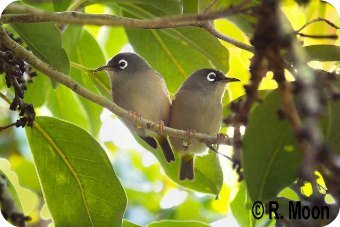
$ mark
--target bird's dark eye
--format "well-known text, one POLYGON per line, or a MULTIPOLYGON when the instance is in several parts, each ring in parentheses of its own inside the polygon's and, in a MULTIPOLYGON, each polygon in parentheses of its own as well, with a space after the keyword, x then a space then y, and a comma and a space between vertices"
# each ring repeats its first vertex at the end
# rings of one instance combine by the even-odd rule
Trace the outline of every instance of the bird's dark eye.
POLYGON ((214 72, 210 72, 209 74, 208 72, 207 79, 208 81, 213 82, 216 80, 216 74, 214 72))
POLYGON ((124 59, 120 59, 122 60, 119 60, 118 65, 120 69, 124 69, 128 66, 128 62, 124 59))

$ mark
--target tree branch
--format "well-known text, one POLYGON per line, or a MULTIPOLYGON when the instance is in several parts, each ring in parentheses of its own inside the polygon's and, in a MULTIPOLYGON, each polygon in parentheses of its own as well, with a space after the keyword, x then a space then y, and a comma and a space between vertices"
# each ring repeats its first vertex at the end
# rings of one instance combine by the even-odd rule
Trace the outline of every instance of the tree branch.
POLYGON ((204 21, 212 20, 228 16, 248 10, 249 9, 244 7, 249 1, 247 0, 238 5, 232 6, 228 8, 220 10, 205 13, 185 15, 179 15, 159 18, 145 19, 144 20, 104 14, 88 14, 80 12, 54 12, 52 13, 43 11, 33 8, 17 4, 13 4, 7 7, 5 12, 18 13, 23 13, 21 14, 6 14, 2 15, 1 20, 2 23, 25 23, 48 22, 52 22, 83 25, 81 24, 97 25, 120 26, 131 28, 159 29, 164 28, 170 28, 190 26, 199 26, 204 21))
POLYGON ((336 29, 340 29, 338 26, 337 26, 332 22, 324 18, 316 18, 308 22, 301 27, 297 30, 294 32, 298 33, 300 32, 305 28, 311 24, 317 22, 324 22, 328 24, 330 26, 336 29))
POLYGON ((0 20, 3 23, 25 23, 48 22, 52 22, 83 25, 84 24, 95 25, 99 26, 103 25, 112 26, 122 26, 128 28, 158 29, 182 27, 200 27, 206 30, 217 38, 225 41, 235 46, 248 51, 253 52, 253 47, 243 43, 229 37, 221 33, 215 29, 211 21, 222 17, 226 17, 238 13, 247 11, 252 9, 244 6, 250 1, 247 0, 240 4, 221 10, 197 14, 174 16, 141 20, 138 19, 116 16, 105 14, 88 14, 80 12, 56 12, 52 13, 17 4, 12 4, 6 8, 6 12, 17 13, 23 13, 21 14, 3 14, 0 20))
MULTIPOLYGON (((137 119, 129 114, 128 112, 111 101, 99 95, 92 92, 85 88, 75 81, 66 75, 62 73, 57 71, 44 62, 39 59, 31 53, 11 39, 0 25, 0 39, 3 45, 9 49, 17 56, 29 63, 33 67, 40 71, 53 80, 57 81, 62 84, 71 89, 76 93, 85 98, 109 110, 118 116, 127 120, 141 127, 154 131, 158 133, 163 133, 169 136, 181 138, 188 138, 188 133, 183 130, 179 130, 167 127, 162 130, 157 123, 151 121, 143 118, 139 118, 137 119)), ((223 138, 215 136, 212 136, 200 133, 195 133, 195 137, 189 137, 208 144, 232 144, 232 139, 228 138, 223 138)))
POLYGON ((254 48, 251 46, 244 43, 238 41, 234 39, 223 34, 216 29, 211 21, 207 21, 207 22, 202 23, 201 27, 208 31, 210 33, 217 38, 227 42, 239 48, 250 52, 254 52, 254 48))

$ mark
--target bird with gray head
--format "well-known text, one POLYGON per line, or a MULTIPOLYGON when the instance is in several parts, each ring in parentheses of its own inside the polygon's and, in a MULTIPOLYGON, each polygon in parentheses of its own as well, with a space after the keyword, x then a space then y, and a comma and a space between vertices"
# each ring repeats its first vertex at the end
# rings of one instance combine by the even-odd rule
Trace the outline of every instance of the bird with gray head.
MULTIPOLYGON (((137 113, 144 118, 145 118, 154 122, 162 122, 166 125, 168 124, 171 102, 165 82, 161 75, 156 71, 142 58, 136 54, 132 53, 119 53, 110 60, 107 64, 96 69, 95 72, 104 70, 108 72, 111 80, 113 102, 124 109, 133 113, 137 113)), ((157 149, 158 145, 156 139, 161 146, 167 162, 175 161, 174 155, 165 135, 161 136, 150 130, 140 128, 125 119, 123 121, 128 128, 134 133, 135 133, 153 148, 157 149)))
MULTIPOLYGON (((222 99, 227 83, 232 82, 239 81, 238 79, 226 77, 222 72, 212 69, 200 69, 189 76, 183 83, 175 95, 172 104, 170 115, 169 127, 184 130, 193 130, 196 132, 203 133, 214 136, 218 134, 222 121, 222 99)), ((181 161, 179 175, 180 180, 194 180, 194 161, 195 155, 203 153, 207 151, 207 147, 204 143, 194 140, 189 143, 184 143, 183 139, 170 137, 170 141, 176 151, 180 153, 181 161)))

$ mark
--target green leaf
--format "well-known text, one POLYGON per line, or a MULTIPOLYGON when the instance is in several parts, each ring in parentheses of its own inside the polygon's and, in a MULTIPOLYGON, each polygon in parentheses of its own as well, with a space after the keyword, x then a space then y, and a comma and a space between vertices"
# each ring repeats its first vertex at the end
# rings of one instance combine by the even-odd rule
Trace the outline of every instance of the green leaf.
POLYGON ((309 62, 310 61, 314 61, 312 60, 321 61, 340 61, 340 48, 339 46, 331 45, 313 45, 309 46, 306 46, 302 48, 307 52, 309 62))
POLYGON ((292 183, 296 179, 301 157, 295 136, 290 124, 287 120, 279 120, 277 114, 281 104, 280 98, 278 92, 274 91, 268 95, 262 103, 256 106, 250 115, 249 122, 244 136, 243 151, 243 157, 242 161, 243 165, 245 179, 247 183, 247 189, 253 201, 260 201, 265 202, 276 196, 281 190, 292 183))
POLYGON ((194 221, 177 221, 163 220, 165 221, 153 222, 147 225, 147 227, 182 227, 208 227, 209 225, 202 222, 194 221))
POLYGON ((75 124, 84 129, 89 130, 91 126, 90 125, 90 121, 88 116, 82 104, 78 98, 73 92, 73 91, 68 88, 64 86, 59 86, 53 91, 52 91, 48 99, 48 103, 47 105, 51 111, 54 116, 70 122, 75 124))
POLYGON ((249 205, 251 204, 251 201, 248 195, 246 187, 244 180, 239 186, 239 190, 236 196, 230 205, 233 215, 237 221, 240 226, 243 227, 251 226, 252 220, 252 216, 249 205))
POLYGON ((49 78, 41 73, 37 72, 38 77, 33 78, 33 82, 32 83, 28 83, 27 87, 27 91, 25 93, 24 101, 28 103, 30 103, 34 104, 34 108, 39 107, 43 105, 46 100, 46 98, 53 88, 52 89, 52 84, 49 78))
POLYGON ((56 69, 64 74, 68 75, 70 70, 70 66, 68 57, 65 51, 62 47, 62 39, 60 31, 55 24, 51 23, 33 23, 29 24, 13 23, 11 25, 20 36, 28 45, 36 56, 56 69))
POLYGON ((46 117, 37 117, 33 128, 26 128, 27 136, 47 204, 56 226, 120 226, 126 205, 126 195, 117 177, 105 152, 98 142, 91 137, 86 131, 72 124, 54 118, 46 117))
MULTIPOLYGON (((69 26, 65 31, 63 35, 64 46, 70 59, 72 67, 71 69, 70 76, 86 88, 94 92, 102 95, 110 99, 110 84, 108 75, 104 72, 93 74, 90 70, 106 64, 104 56, 98 44, 91 34, 81 27, 75 26, 69 26)), ((82 97, 78 96, 88 115, 90 120, 91 131, 95 135, 97 135, 101 126, 100 115, 103 109, 102 107, 82 97)))
POLYGON ((54 11, 59 11, 57 12, 64 11, 68 8, 68 7, 72 1, 73 0, 52 0, 54 11))
POLYGON ((182 0, 183 4, 183 14, 187 14, 198 13, 199 11, 199 3, 198 1, 186 0, 182 0))
POLYGON ((122 227, 138 227, 140 226, 136 224, 129 221, 125 219, 123 219, 122 227))
POLYGON ((161 147, 156 150, 150 147, 142 140, 138 137, 135 136, 135 139, 148 150, 153 153, 160 163, 168 177, 181 186, 189 189, 194 190, 199 192, 212 194, 217 196, 219 193, 223 183, 223 175, 221 167, 217 156, 214 152, 210 151, 208 155, 202 156, 203 157, 197 156, 195 159, 195 164, 194 168, 195 174, 195 179, 192 181, 180 181, 178 175, 180 164, 180 159, 179 155, 175 152, 175 162, 167 163, 162 152, 161 147))
MULTIPOLYGON (((216 68, 225 72, 228 70, 228 59, 229 57, 227 49, 223 47, 221 43, 207 32, 198 28, 180 28, 176 29, 156 30, 126 29, 129 40, 135 51, 147 60, 165 79, 170 93, 174 93, 186 77, 190 75, 192 72, 205 67, 216 68)), ((141 18, 155 17, 162 15, 162 11, 156 11, 150 7, 142 6, 136 6, 122 5, 123 15, 128 17, 141 18)))
POLYGON ((150 7, 156 10, 160 10, 163 11, 163 16, 165 15, 180 14, 182 13, 182 0, 161 0, 163 1, 155 0, 106 0, 91 0, 89 1, 95 2, 106 3, 113 2, 124 5, 137 6, 145 7, 144 6, 150 7))

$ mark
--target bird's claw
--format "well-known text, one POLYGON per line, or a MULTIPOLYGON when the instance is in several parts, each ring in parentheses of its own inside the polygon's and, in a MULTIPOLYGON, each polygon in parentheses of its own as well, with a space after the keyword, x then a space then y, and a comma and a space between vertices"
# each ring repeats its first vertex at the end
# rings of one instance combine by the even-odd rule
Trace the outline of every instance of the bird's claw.
MULTIPOLYGON (((131 111, 131 109, 128 113, 128 116, 135 121, 135 123, 139 120, 141 120, 141 114, 135 111, 131 111)), ((136 124, 136 126, 137 129, 140 128, 142 127, 136 124)))
POLYGON ((158 122, 159 126, 159 133, 162 134, 163 134, 164 128, 165 125, 163 120, 161 120, 158 122))
POLYGON ((192 137, 196 136, 195 135, 195 130, 191 129, 188 129, 186 133, 188 137, 188 139, 183 141, 183 145, 185 149, 185 150, 191 145, 192 137))
POLYGON ((217 136, 218 141, 222 141, 228 138, 227 134, 223 133, 218 133, 217 136))

